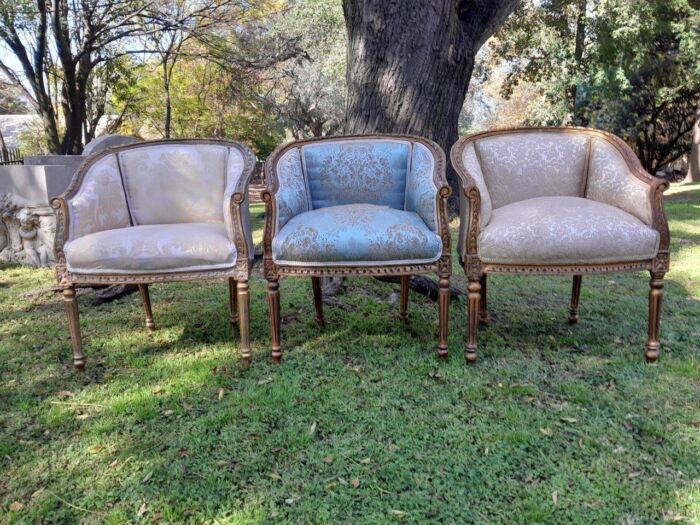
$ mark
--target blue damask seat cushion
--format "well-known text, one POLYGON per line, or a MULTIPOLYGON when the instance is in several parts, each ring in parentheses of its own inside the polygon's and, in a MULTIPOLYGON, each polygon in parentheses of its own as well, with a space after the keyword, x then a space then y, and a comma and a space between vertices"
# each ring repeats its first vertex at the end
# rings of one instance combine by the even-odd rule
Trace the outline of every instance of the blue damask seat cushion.
POLYGON ((356 265, 370 265, 374 263, 423 263, 438 260, 442 251, 442 242, 439 236, 429 229, 418 213, 394 209, 390 207, 370 204, 351 204, 321 208, 305 212, 295 216, 281 229, 272 242, 273 259, 279 264, 306 264, 311 263, 333 265, 351 264, 356 265))

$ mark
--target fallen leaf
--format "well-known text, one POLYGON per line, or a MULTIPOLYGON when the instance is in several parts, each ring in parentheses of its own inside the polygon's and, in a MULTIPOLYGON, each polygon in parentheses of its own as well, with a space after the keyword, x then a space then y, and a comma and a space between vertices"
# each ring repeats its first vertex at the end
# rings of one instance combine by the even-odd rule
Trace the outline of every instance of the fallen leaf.
POLYGON ((557 505, 558 501, 558 492, 556 491, 555 490, 552 494, 552 498, 554 505, 557 505))
POLYGON ((561 417, 561 419, 563 422, 570 423, 576 423, 579 421, 575 418, 569 417, 561 417))
POLYGON ((114 459, 109 465, 108 464, 109 468, 114 468, 118 463, 118 459, 114 459))
POLYGON ((189 450, 186 448, 180 448, 178 452, 178 455, 181 457, 185 457, 189 455, 189 450))
POLYGON ((390 509, 389 512, 389 514, 394 515, 399 517, 403 517, 406 516, 406 512, 399 510, 394 509, 390 509))
POLYGON ((313 422, 310 428, 309 432, 309 436, 313 437, 316 431, 317 426, 317 422, 313 422))
POLYGON ((295 501, 294 498, 289 498, 285 499, 285 504, 288 505, 292 505, 294 502, 295 501))
POLYGON ((74 393, 70 392, 72 391, 64 390, 62 390, 56 393, 57 397, 62 398, 67 398, 74 397, 74 393))
POLYGON ((553 431, 549 428, 541 428, 539 429, 541 433, 549 437, 553 436, 553 431))
POLYGON ((173 415, 174 411, 170 409, 169 410, 165 410, 163 413, 164 416, 168 417, 172 415, 173 415))
POLYGON ((331 456, 327 456, 323 458, 323 461, 328 464, 331 464, 334 460, 335 459, 331 456))
POLYGON ((354 488, 358 488, 360 484, 360 480, 357 478, 353 478, 350 482, 350 483, 354 488))
POLYGON ((151 478, 153 474, 153 471, 149 471, 144 477, 141 482, 143 484, 147 483, 151 478))
POLYGON ((361 459, 359 462, 359 463, 364 464, 369 464, 371 462, 371 458, 367 457, 368 458, 361 459))
POLYGON ((257 385, 263 385, 269 383, 273 381, 273 379, 272 377, 268 377, 260 380, 257 382, 257 385))
POLYGON ((30 498, 33 500, 40 496, 44 491, 44 488, 40 488, 31 494, 30 498))
POLYGON ((218 392, 218 399, 221 400, 223 399, 225 392, 223 388, 220 388, 218 392))
POLYGON ((145 501, 139 508, 137 512, 137 516, 143 516, 147 511, 147 505, 145 501))
POLYGON ((281 480, 282 478, 278 473, 274 472, 271 473, 267 475, 274 480, 281 480))
POLYGON ((88 449, 89 452, 95 454, 93 453, 98 453, 103 450, 103 447, 99 446, 93 446, 88 449))
POLYGON ((9 507, 10 511, 17 512, 23 509, 24 507, 23 503, 22 503, 18 501, 15 501, 11 503, 9 507))

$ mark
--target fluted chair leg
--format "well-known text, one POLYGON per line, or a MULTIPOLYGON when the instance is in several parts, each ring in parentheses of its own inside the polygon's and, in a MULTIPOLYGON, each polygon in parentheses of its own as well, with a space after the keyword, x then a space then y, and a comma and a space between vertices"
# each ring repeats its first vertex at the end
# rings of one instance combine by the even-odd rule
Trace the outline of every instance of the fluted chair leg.
POLYGON ((146 316, 146 320, 145 324, 149 333, 153 333, 156 327, 153 319, 149 288, 147 284, 139 284, 139 290, 144 308, 146 316))
POLYGON ((664 272, 652 272, 650 281, 649 304, 648 331, 648 336, 646 348, 645 357, 648 362, 655 362, 659 356, 660 342, 659 338, 660 318, 664 284, 663 282, 664 272))
POLYGON ((402 322, 407 323, 408 321, 408 313, 409 293, 409 289, 410 275, 404 275, 400 277, 400 318, 402 322))
POLYGON ((247 365, 251 361, 250 332, 250 318, 249 311, 250 297, 248 281, 242 280, 236 283, 236 291, 238 311, 240 338, 241 358, 247 365))
POLYGON ((449 277, 445 276, 441 276, 439 279, 438 299, 439 305, 439 333, 438 356, 441 359, 447 359, 448 355, 448 336, 450 293, 449 277))
POLYGON ((62 293, 68 320, 73 353, 73 363, 76 369, 84 369, 86 360, 83 351, 82 344, 82 340, 79 322, 79 312, 75 288, 71 286, 63 289, 62 293))
POLYGON ((570 305, 569 314, 568 320, 569 324, 576 324, 579 319, 579 303, 582 280, 582 275, 574 275, 572 283, 571 301, 570 305))
POLYGON ((233 327, 239 322, 237 284, 235 278, 229 278, 229 301, 230 319, 230 323, 233 327))
POLYGON ((325 320, 324 318, 323 307, 322 286, 320 277, 311 277, 312 284, 314 303, 315 310, 316 316, 316 322, 321 326, 325 326, 325 320))
POLYGON ((489 324, 489 319, 487 305, 487 274, 483 274, 480 279, 481 291, 480 307, 479 320, 480 324, 489 324))
POLYGON ((279 284, 277 279, 268 280, 268 303, 271 329, 272 349, 272 361, 278 364, 281 363, 282 355, 281 344, 280 321, 280 307, 279 284))
POLYGON ((477 354, 477 333, 479 321, 481 294, 481 284, 480 279, 470 279, 468 286, 468 299, 467 303, 468 313, 468 334, 465 351, 465 359, 470 364, 476 362, 477 354))

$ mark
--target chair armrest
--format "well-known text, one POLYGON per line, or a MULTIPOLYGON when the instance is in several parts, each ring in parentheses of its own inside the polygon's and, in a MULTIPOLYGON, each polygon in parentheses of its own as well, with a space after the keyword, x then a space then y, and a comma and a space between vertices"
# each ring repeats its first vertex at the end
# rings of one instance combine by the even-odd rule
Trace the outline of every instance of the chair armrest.
POLYGON ((265 164, 266 187, 261 196, 266 205, 266 216, 263 240, 263 248, 265 260, 272 261, 272 241, 281 228, 293 217, 311 209, 309 190, 302 165, 300 148, 293 143, 279 146, 268 158, 265 164))
POLYGON ((238 256, 250 261, 254 259, 254 248, 250 223, 249 199, 248 194, 249 183, 255 169, 255 155, 248 147, 237 143, 230 147, 227 162, 227 186, 224 193, 224 220, 228 236, 236 247, 238 256))
POLYGON ((460 228, 458 245, 457 249, 461 259, 468 255, 477 256, 477 240, 480 233, 490 220, 492 212, 492 206, 490 196, 485 181, 474 142, 468 136, 459 140, 451 149, 451 161, 460 181, 460 228))
POLYGON ((668 226, 663 206, 663 193, 669 186, 668 181, 653 176, 646 171, 633 151, 622 139, 611 134, 601 132, 593 141, 587 180, 586 198, 614 206, 636 217, 660 233, 660 251, 667 251, 670 241, 668 226))
POLYGON ((108 150, 89 158, 81 165, 63 194, 51 200, 51 207, 56 211, 57 221, 55 241, 55 252, 59 266, 65 263, 63 248, 66 243, 79 237, 106 230, 126 227, 130 226, 130 215, 124 192, 120 170, 116 155, 108 150))

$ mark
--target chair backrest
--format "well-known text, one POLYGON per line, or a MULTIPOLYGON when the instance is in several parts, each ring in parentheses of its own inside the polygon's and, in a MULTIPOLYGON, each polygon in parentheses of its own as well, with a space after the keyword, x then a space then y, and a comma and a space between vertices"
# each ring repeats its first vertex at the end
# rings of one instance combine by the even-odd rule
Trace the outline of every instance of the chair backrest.
POLYGON ((412 143, 408 140, 385 137, 364 137, 360 138, 329 138, 310 142, 301 146, 301 159, 312 209, 345 204, 363 203, 389 206, 398 209, 404 209, 407 174, 410 168, 412 143))
POLYGON ((586 182, 592 137, 584 131, 571 128, 522 128, 524 129, 489 132, 474 137, 472 150, 468 143, 463 152, 466 166, 470 160, 467 155, 475 153, 494 209, 511 203, 536 197, 553 196, 569 196, 584 197, 586 190, 586 182))
MULTIPOLYGON (((137 225, 169 224, 203 222, 224 222, 224 193, 227 186, 238 181, 244 170, 243 151, 248 151, 246 147, 232 141, 209 139, 186 139, 145 142, 116 147, 89 158, 81 168, 78 179, 80 186, 71 198, 71 210, 85 208, 94 219, 106 221, 105 227, 124 227, 130 224, 137 225)), ((94 232, 106 228, 98 227, 94 232)))

